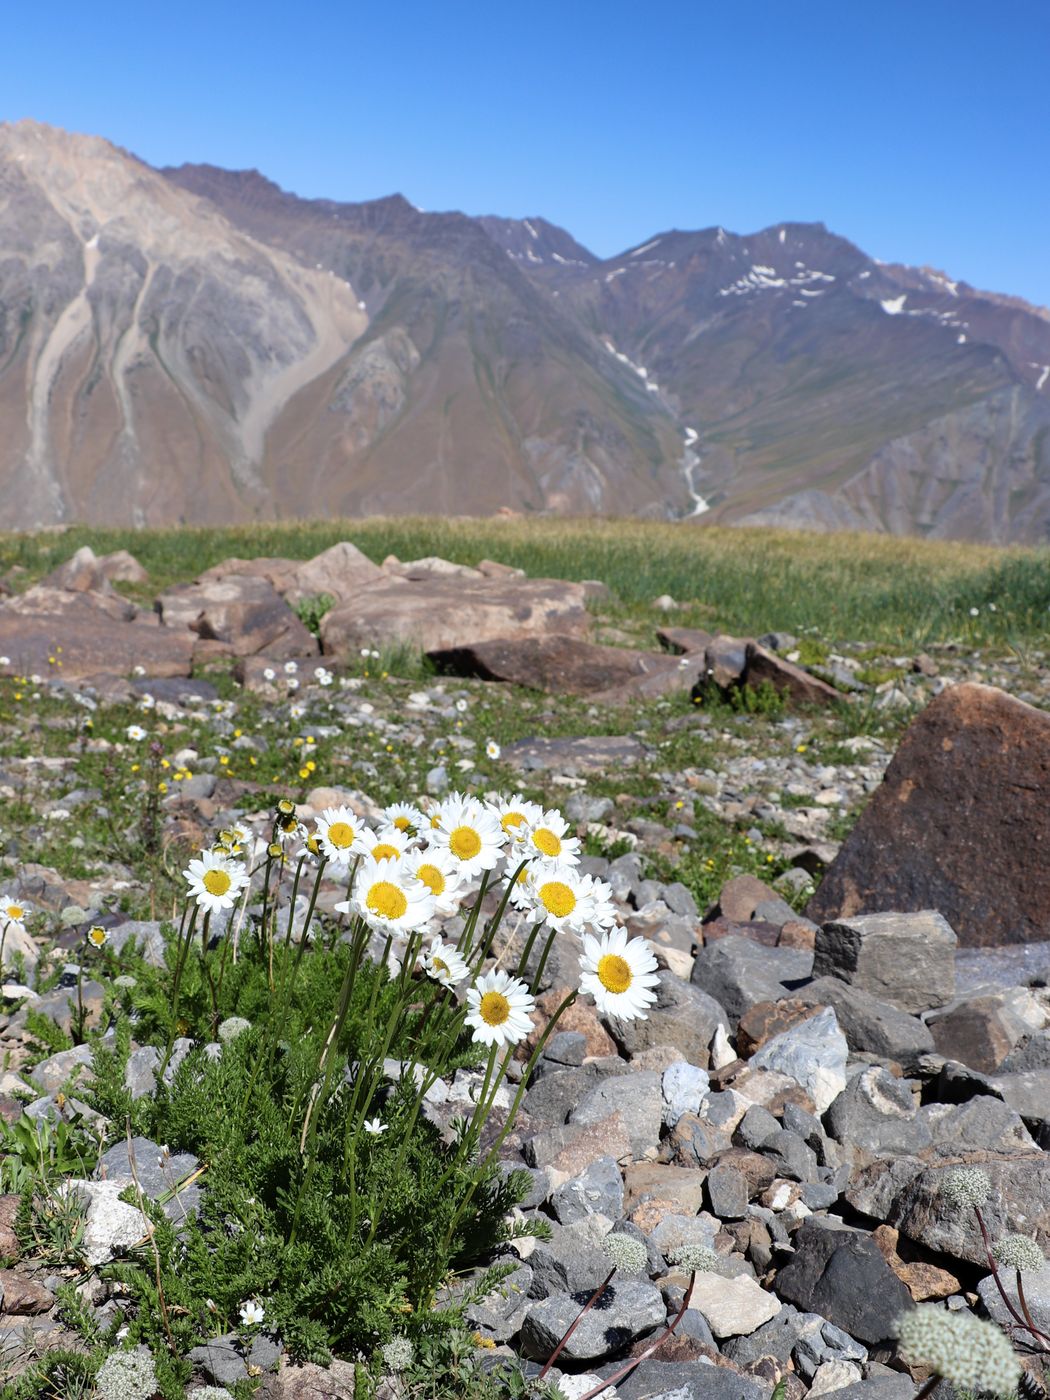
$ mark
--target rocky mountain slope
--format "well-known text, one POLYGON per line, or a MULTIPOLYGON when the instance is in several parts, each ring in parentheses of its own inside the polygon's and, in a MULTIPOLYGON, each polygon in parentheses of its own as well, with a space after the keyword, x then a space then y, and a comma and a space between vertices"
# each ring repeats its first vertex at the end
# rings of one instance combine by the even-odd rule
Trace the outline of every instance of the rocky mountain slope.
POLYGON ((322 514, 574 511, 771 522, 994 540, 1041 540, 1050 536, 1050 316, 1012 298, 983 294, 933 271, 881 265, 819 225, 782 225, 743 238, 719 229, 666 233, 605 262, 549 222, 423 213, 399 196, 357 204, 296 198, 257 174, 193 165, 158 172, 106 142, 24 122, 0 128, 0 476, 0 525, 27 526, 77 519, 154 523, 322 514))

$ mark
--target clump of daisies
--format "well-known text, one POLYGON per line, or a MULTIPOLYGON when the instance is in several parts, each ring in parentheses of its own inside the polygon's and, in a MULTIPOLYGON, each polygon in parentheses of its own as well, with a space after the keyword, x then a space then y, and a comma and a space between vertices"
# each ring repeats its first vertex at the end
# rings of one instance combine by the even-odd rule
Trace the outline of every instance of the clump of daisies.
POLYGON ((1008 1339, 996 1324, 978 1318, 967 1312, 950 1312, 933 1304, 922 1304, 911 1309, 898 1320, 897 1329, 900 1354, 909 1365, 927 1367, 937 1376, 945 1378, 960 1388, 1002 1396, 1013 1396, 1021 1376, 1021 1367, 1008 1339))

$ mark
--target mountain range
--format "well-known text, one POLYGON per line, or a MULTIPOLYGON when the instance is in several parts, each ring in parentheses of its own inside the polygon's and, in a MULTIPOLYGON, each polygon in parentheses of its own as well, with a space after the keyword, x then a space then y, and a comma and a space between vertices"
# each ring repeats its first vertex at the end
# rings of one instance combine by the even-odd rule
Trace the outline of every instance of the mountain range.
POLYGON ((1001 542, 1050 540, 1050 313, 1012 297, 981 292, 938 271, 882 264, 819 224, 784 223, 743 237, 719 228, 662 234, 604 261, 548 221, 421 212, 399 195, 355 204, 296 197, 256 173, 196 164, 157 170, 104 140, 25 121, 0 127, 0 525, 20 529, 74 520, 151 525, 330 515, 573 512, 869 530, 1001 542))

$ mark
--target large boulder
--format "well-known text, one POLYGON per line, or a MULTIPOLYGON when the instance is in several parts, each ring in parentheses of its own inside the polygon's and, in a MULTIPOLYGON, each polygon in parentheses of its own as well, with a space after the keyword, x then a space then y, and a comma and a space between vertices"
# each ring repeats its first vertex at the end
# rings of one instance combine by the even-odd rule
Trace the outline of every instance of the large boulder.
POLYGON ((182 677, 190 675, 194 637, 185 631, 157 626, 154 619, 139 617, 137 608, 114 594, 58 589, 39 585, 0 605, 0 652, 8 661, 0 666, 0 673, 50 676, 72 681, 102 674, 121 675, 141 666, 149 677, 182 677))
POLYGON ((267 578, 230 573, 227 577, 204 579, 192 584, 177 586, 157 598, 155 606, 164 625, 172 630, 186 629, 201 639, 223 643, 234 656, 247 656, 264 652, 271 658, 299 657, 316 651, 316 641, 267 578))
POLYGON ((650 694, 688 690, 696 683, 703 666, 698 659, 595 644, 575 635, 556 633, 543 636, 508 637, 431 650, 427 655, 440 671, 492 681, 508 682, 555 694, 599 695, 627 700, 641 693, 650 694))
POLYGON ((805 912, 818 922, 883 910, 938 910, 949 922, 965 947, 1050 940, 1050 880, 1042 878, 1050 867, 1050 716, 992 687, 969 683, 945 689, 910 726, 876 793, 830 867, 805 912))
POLYGON ((868 1233, 826 1218, 813 1216, 805 1220, 795 1239, 795 1254, 776 1278, 777 1295, 806 1311, 819 1313, 853 1337, 871 1345, 889 1342, 895 1335, 895 1323, 900 1314, 912 1306, 911 1294, 895 1274, 868 1233))
POLYGON ((361 589, 357 596, 334 607, 320 623, 323 651, 336 655, 354 654, 363 647, 379 649, 401 644, 428 652, 499 638, 556 632, 582 635, 589 626, 584 584, 554 580, 500 577, 473 579, 426 571, 418 578, 386 577, 361 589))
POLYGON ((946 1004, 954 995, 956 934, 939 913, 927 910, 912 914, 882 913, 847 918, 825 924, 815 935, 813 973, 816 978, 834 976, 906 1012, 916 1013, 946 1004))

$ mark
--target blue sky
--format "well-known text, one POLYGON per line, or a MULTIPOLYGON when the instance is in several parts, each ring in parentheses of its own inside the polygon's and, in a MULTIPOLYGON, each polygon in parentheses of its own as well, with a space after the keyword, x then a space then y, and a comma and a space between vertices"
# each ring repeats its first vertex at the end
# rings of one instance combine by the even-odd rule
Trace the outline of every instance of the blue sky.
POLYGON ((734 4, 671 0, 405 2, 198 3, 86 5, 61 1, 21 9, 0 47, 0 119, 25 116, 105 136, 157 164, 196 160, 258 169, 296 193, 354 200, 400 191, 423 208, 546 216, 607 257, 669 227, 696 228, 719 224, 743 233, 782 220, 821 220, 880 259, 936 265, 969 282, 1050 305, 1050 9, 1044 0, 851 0, 734 4))

